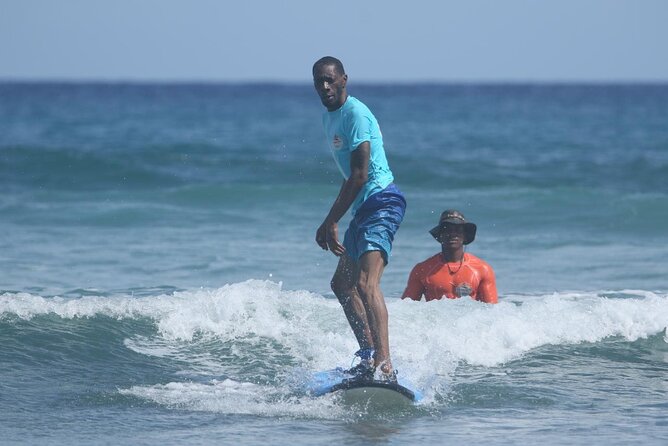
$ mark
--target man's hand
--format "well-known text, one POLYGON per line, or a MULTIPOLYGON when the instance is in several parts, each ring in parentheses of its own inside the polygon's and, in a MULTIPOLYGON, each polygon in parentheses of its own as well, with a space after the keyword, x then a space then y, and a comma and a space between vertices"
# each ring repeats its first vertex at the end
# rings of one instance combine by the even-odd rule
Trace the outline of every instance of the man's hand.
POLYGON ((318 245, 324 250, 328 250, 326 239, 327 241, 327 236, 326 232, 325 223, 323 223, 317 230, 315 240, 318 245))
POLYGON ((316 243, 324 250, 330 250, 334 255, 339 256, 343 255, 345 253, 345 249, 338 239, 338 224, 335 222, 330 222, 326 221, 321 224, 316 233, 316 243))

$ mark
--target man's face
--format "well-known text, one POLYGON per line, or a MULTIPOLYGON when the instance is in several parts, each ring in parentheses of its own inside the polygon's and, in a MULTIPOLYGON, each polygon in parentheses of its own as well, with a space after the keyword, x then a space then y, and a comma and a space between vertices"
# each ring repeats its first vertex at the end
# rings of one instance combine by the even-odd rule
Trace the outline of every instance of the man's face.
POLYGON ((441 225, 441 230, 439 238, 442 245, 450 249, 455 250, 460 248, 463 246, 464 238, 464 225, 447 223, 441 225))
POLYGON ((334 111, 342 106, 346 99, 345 90, 347 79, 347 75, 339 73, 334 65, 322 65, 317 67, 313 74, 314 85, 323 105, 330 111, 334 111))

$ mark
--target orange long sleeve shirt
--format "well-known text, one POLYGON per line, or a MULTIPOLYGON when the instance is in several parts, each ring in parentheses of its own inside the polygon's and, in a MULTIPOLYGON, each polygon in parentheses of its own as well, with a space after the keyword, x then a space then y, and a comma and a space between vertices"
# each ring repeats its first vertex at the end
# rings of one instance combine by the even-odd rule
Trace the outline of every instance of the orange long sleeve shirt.
POLYGON ((473 299, 488 303, 497 303, 498 299, 494 271, 488 263, 469 253, 465 253, 462 262, 454 262, 448 263, 443 260, 441 252, 418 264, 412 270, 405 290, 402 297, 420 301, 423 294, 428 301, 445 297, 453 299, 468 295, 473 299))

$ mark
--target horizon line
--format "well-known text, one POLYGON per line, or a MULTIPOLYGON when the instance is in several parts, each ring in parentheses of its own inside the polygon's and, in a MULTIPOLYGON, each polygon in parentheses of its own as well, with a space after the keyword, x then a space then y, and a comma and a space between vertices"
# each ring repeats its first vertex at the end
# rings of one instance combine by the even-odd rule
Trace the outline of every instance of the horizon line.
MULTIPOLYGON (((0 76, 0 84, 68 84, 129 85, 237 85, 241 86, 264 85, 293 86, 311 85, 311 80, 252 79, 248 80, 240 79, 163 79, 141 78, 100 78, 92 77, 88 78, 68 77, 22 77, 0 76)), ((602 85, 642 85, 653 86, 668 85, 668 79, 599 79, 583 78, 581 79, 443 79, 415 79, 370 81, 370 80, 349 81, 350 85, 371 86, 377 86, 410 85, 414 86, 425 85, 506 85, 511 86, 518 85, 602 85)))

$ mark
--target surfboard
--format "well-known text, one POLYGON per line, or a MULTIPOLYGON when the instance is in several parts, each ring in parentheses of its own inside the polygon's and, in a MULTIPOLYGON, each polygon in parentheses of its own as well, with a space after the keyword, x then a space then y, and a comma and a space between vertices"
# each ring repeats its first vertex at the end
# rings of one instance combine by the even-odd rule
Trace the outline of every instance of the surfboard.
POLYGON ((330 393, 339 392, 348 403, 377 403, 393 405, 419 402, 422 398, 422 394, 407 380, 400 375, 397 382, 392 382, 364 379, 347 374, 343 368, 338 368, 314 373, 311 379, 307 384, 307 389, 313 396, 320 396, 330 393))

